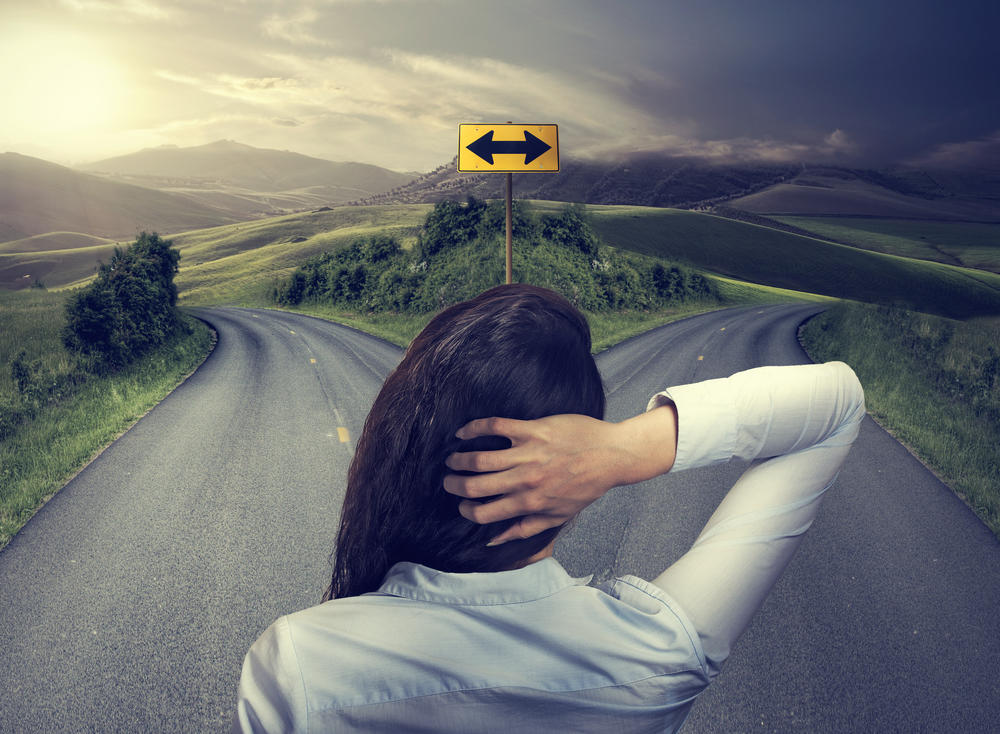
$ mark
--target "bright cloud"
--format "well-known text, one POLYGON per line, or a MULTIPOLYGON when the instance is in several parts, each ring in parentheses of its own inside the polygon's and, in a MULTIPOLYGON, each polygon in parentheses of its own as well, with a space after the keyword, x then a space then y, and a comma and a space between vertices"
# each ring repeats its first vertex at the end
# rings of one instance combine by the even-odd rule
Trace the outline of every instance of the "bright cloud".
POLYGON ((174 15, 174 11, 165 7, 163 3, 150 2, 149 0, 60 0, 60 4, 71 10, 86 13, 98 13, 124 20, 136 19, 160 21, 168 19, 174 15))
POLYGON ((312 8, 305 8, 291 16, 271 15, 261 23, 261 28, 266 36, 296 45, 330 46, 334 45, 327 39, 323 39, 316 36, 313 31, 319 18, 318 12, 312 8))

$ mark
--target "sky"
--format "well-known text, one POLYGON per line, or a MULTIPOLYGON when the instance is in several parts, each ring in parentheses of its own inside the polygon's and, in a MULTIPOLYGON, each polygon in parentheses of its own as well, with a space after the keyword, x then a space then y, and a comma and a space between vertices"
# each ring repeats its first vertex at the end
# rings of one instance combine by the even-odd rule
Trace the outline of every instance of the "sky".
POLYGON ((160 145, 194 146, 224 139, 339 161, 360 161, 403 171, 427 171, 450 161, 456 153, 460 122, 558 123, 561 156, 594 156, 653 150, 720 161, 825 162, 847 165, 1000 166, 1000 2, 975 0, 484 0, 0 0, 0 148, 73 166, 160 145))

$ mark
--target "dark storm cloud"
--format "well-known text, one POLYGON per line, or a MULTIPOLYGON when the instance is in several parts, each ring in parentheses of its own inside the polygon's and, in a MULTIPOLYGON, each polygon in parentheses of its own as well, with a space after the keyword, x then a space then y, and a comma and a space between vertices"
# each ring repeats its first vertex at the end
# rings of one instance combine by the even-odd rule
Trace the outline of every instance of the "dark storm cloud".
POLYGON ((702 139, 755 138, 809 144, 834 129, 846 130, 864 158, 888 163, 945 142, 979 138, 1000 129, 999 84, 1000 54, 995 36, 1000 16, 996 2, 800 2, 718 2, 685 8, 675 4, 644 3, 650 18, 658 19, 638 32, 647 37, 659 28, 664 46, 644 49, 644 63, 660 72, 660 77, 630 84, 626 101, 666 120, 691 120, 702 139))

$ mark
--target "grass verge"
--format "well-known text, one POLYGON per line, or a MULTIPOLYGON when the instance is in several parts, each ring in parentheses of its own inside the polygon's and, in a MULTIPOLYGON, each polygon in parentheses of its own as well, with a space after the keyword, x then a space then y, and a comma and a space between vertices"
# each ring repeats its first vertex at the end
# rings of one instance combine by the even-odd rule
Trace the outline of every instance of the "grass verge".
MULTIPOLYGON (((116 375, 89 378, 71 394, 56 403, 42 406, 34 416, 20 424, 0 444, 0 548, 4 547, 37 510, 101 450, 124 432, 171 391, 204 360, 211 349, 213 334, 205 324, 189 316, 184 316, 190 330, 159 349, 138 360, 116 375)), ((47 328, 34 335, 35 349, 42 353, 56 355, 63 352, 57 329, 47 328)), ((36 304, 31 310, 36 320, 58 325, 62 319, 62 298, 48 299, 47 309, 36 304)))
POLYGON ((901 310, 842 302, 811 320, 803 331, 803 343, 815 361, 843 360, 854 368, 865 387, 869 412, 951 486, 1000 538, 1000 322, 998 318, 959 321, 901 310))

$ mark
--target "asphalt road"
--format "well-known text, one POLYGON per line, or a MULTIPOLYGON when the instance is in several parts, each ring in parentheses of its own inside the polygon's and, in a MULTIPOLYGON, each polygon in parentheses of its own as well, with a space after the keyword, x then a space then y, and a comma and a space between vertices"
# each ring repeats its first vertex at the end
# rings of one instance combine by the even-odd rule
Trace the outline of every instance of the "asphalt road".
MULTIPOLYGON (((344 479, 355 439, 382 380, 402 355, 396 347, 343 327, 302 316, 266 311, 215 309, 201 313, 219 332, 218 346, 200 370, 79 475, 37 514, 0 555, 0 732, 212 732, 228 727, 240 662, 250 643, 275 617, 317 602, 325 587, 344 479)), ((996 731, 1000 699, 1000 544, 955 496, 874 423, 868 421, 803 547, 715 682, 693 709, 686 732, 996 731)), ((619 420, 642 410, 650 394, 669 384, 712 378, 756 365, 806 362, 794 330, 816 307, 782 306, 722 311, 688 319, 625 342, 597 358, 609 392, 608 418, 619 420)), ((557 546, 557 555, 572 573, 655 575, 682 553, 744 466, 734 464, 667 477, 610 493, 584 513, 557 546)))

